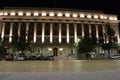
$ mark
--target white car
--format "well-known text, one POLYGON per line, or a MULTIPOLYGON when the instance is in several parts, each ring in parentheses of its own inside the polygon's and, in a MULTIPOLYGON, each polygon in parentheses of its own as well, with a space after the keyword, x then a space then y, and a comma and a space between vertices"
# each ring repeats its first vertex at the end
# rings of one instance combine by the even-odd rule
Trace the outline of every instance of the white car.
POLYGON ((120 59, 120 55, 112 55, 111 54, 110 59, 120 59))
POLYGON ((17 56, 16 60, 19 61, 24 61, 24 56, 20 55, 18 56, 17 56))

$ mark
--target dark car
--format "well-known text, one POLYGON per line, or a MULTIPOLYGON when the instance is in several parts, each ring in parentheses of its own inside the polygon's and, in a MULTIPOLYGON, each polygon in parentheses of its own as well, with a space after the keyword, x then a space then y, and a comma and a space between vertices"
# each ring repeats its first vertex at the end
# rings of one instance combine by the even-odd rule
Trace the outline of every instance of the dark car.
POLYGON ((36 60, 45 60, 44 56, 40 56, 36 58, 38 59, 36 60))
POLYGON ((47 60, 54 60, 54 56, 47 56, 47 60))
POLYGON ((37 60, 36 56, 29 56, 28 60, 37 60))
POLYGON ((11 54, 7 55, 6 54, 5 59, 7 61, 12 61, 14 59, 13 55, 9 55, 11 54))
POLYGON ((40 56, 36 58, 38 59, 36 60, 54 60, 54 56, 40 56))

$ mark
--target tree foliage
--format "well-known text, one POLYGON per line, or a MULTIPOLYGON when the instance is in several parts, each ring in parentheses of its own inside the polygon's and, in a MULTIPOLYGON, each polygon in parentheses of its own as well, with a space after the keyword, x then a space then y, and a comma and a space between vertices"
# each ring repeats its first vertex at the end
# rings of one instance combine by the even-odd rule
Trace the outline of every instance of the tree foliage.
POLYGON ((4 45, 4 41, 2 41, 1 37, 0 40, 0 58, 4 58, 5 56, 6 54, 7 56, 7 51, 4 45))
POLYGON ((79 60, 81 56, 81 54, 86 54, 84 55, 89 54, 89 52, 91 52, 95 50, 96 42, 97 44, 97 39, 95 38, 85 37, 85 38, 80 40, 80 41, 77 42, 77 56, 79 60))
POLYGON ((113 28, 110 27, 110 24, 107 24, 107 32, 108 33, 104 34, 105 39, 104 42, 106 42, 102 44, 102 48, 105 50, 108 50, 108 59, 110 56, 110 51, 111 49, 116 47, 116 43, 117 41, 115 35, 115 30, 114 32, 113 28))

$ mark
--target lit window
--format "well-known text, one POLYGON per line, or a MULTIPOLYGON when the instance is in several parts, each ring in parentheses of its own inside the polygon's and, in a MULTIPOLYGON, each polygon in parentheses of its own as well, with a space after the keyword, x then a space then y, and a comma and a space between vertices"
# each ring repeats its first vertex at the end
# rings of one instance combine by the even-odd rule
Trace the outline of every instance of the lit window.
POLYGON ((103 15, 100 15, 100 18, 103 19, 104 18, 103 15))
POLYGON ((109 20, 113 20, 113 17, 109 17, 109 20))
POLYGON ((91 18, 91 15, 87 15, 87 18, 91 18))
POLYGON ((7 16, 8 14, 9 13, 5 12, 4 15, 7 16))
POLYGON ((40 14, 38 12, 34 12, 34 16, 38 16, 40 14))
POLYGON ((61 17, 62 15, 62 13, 58 13, 57 16, 61 17))
POLYGON ((67 17, 70 17, 70 13, 65 13, 66 18, 67 17))
POLYGON ((77 14, 73 14, 73 17, 77 17, 77 14))
POLYGON ((45 16, 47 15, 46 12, 41 12, 43 13, 40 15, 45 16))
POLYGON ((117 17, 114 17, 114 20, 118 20, 117 17))
POLYGON ((0 16, 3 15, 3 12, 0 12, 0 16))
POLYGON ((32 13, 28 12, 27 11, 26 16, 30 16, 31 14, 32 13))
POLYGON ((18 14, 19 16, 23 16, 23 12, 19 12, 18 14))
POLYGON ((11 12, 11 14, 9 15, 14 16, 15 14, 15 12, 11 12))
POLYGON ((80 14, 80 17, 83 18, 86 16, 84 14, 80 14))
POLYGON ((98 15, 94 15, 94 18, 98 18, 98 15))
POLYGON ((54 16, 54 13, 52 12, 48 14, 50 15, 48 16, 54 16))

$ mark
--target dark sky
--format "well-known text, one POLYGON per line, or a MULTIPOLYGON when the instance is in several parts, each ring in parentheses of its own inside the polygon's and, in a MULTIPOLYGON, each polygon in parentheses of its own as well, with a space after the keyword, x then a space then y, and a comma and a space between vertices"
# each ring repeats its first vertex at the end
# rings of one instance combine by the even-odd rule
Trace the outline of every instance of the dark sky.
POLYGON ((10 7, 47 7, 62 8, 69 8, 78 9, 93 10, 98 10, 106 12, 104 13, 109 13, 116 14, 120 16, 120 4, 119 0, 0 0, 0 8, 7 7, 5 6, 10 7))

